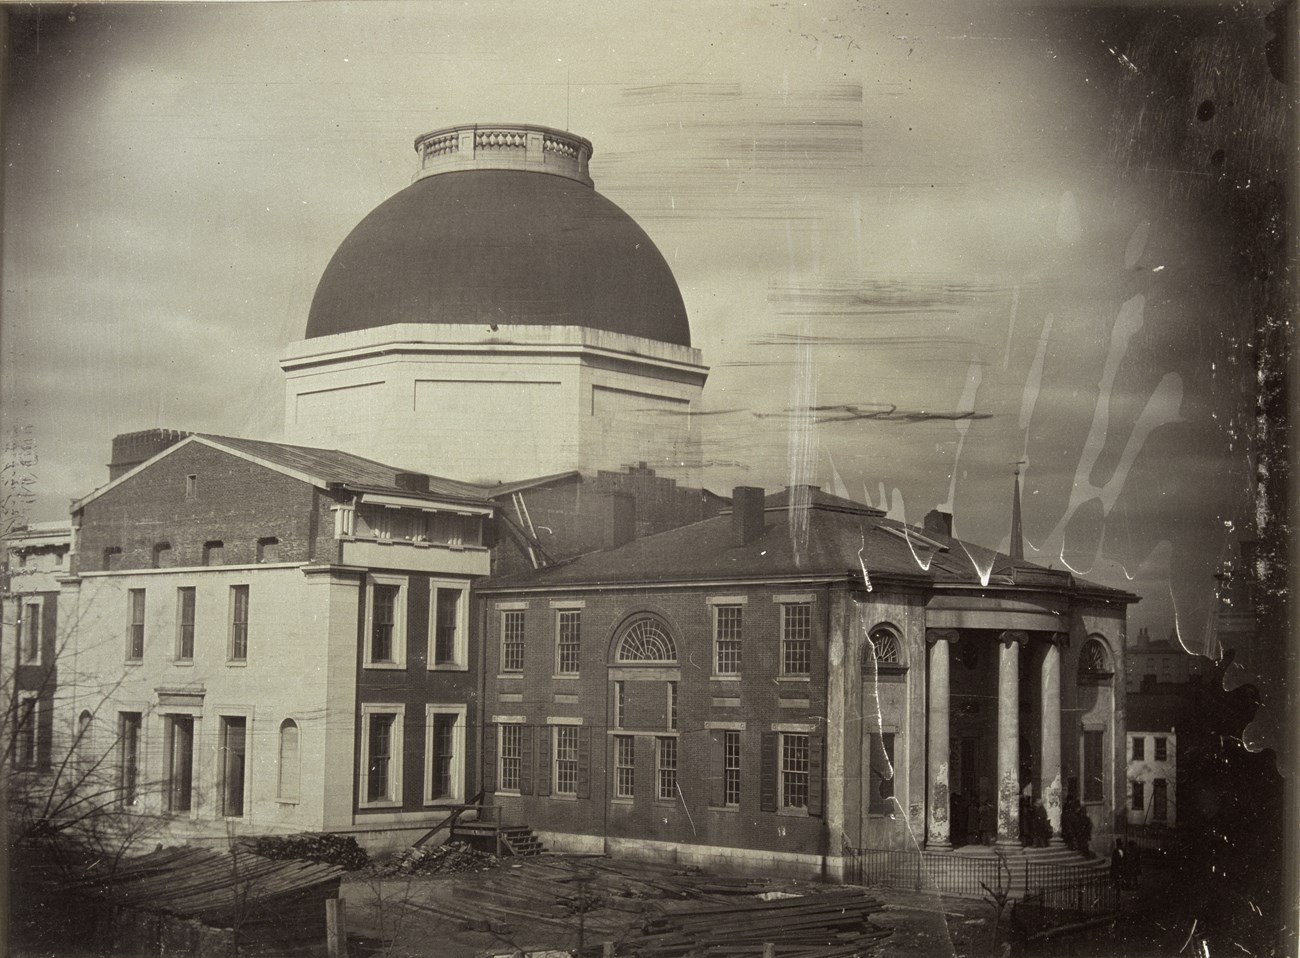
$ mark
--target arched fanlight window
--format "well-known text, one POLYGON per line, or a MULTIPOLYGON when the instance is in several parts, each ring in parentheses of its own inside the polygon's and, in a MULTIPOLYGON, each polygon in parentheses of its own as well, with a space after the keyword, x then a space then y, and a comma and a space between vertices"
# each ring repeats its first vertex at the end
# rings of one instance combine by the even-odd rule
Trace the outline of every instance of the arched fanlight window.
POLYGON ((896 665, 902 665, 902 658, 901 647, 896 633, 890 628, 886 626, 879 626, 871 631, 869 635, 871 645, 874 650, 876 661, 881 664, 896 665))
POLYGON ((1086 675, 1108 674, 1112 671, 1110 667, 1107 652, 1104 645, 1098 639, 1089 639, 1080 650, 1080 673, 1086 675))
POLYGON ((636 620, 627 627, 619 643, 616 659, 621 663, 654 663, 675 662, 677 658, 675 644, 663 625, 656 618, 644 617, 636 620))

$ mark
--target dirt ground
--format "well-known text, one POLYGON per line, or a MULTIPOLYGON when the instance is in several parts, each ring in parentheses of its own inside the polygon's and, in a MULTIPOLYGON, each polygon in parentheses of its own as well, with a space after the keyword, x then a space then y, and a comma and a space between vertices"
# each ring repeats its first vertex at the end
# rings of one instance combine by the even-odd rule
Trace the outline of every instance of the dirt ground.
MULTIPOLYGON (((341 893, 346 902, 351 954, 397 958, 473 958, 524 951, 567 950, 614 941, 616 947, 661 906, 655 902, 614 902, 578 915, 532 919, 524 912, 502 921, 499 908, 484 908, 477 921, 473 918, 476 893, 483 901, 506 869, 527 880, 534 861, 566 861, 562 855, 503 862, 497 869, 448 875, 346 880, 341 893)), ((862 894, 882 901, 882 908, 871 916, 872 924, 890 929, 892 935, 861 953, 916 958, 980 958, 999 953, 991 950, 992 912, 984 902, 870 887, 862 894)), ((603 867, 625 871, 630 878, 644 877, 644 868, 636 863, 614 863, 604 860, 603 867)), ((771 886, 787 893, 800 894, 799 882, 775 881, 771 886)), ((537 887, 546 881, 539 872, 537 887)))

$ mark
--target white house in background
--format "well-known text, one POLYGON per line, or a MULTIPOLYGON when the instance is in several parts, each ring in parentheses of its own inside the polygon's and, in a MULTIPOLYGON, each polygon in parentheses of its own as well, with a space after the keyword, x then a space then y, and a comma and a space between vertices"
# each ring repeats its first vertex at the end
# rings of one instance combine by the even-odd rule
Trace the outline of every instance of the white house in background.
POLYGON ((1172 730, 1162 731, 1131 731, 1127 733, 1128 761, 1127 765, 1128 795, 1126 820, 1129 825, 1147 825, 1172 826, 1176 825, 1176 733, 1172 730))

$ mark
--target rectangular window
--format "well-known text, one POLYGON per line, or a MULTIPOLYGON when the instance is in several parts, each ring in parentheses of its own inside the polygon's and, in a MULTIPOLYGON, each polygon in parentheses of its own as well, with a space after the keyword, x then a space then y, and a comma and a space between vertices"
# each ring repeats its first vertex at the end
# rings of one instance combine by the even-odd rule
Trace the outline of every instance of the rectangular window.
POLYGON ((1162 762, 1167 761, 1167 739, 1163 737, 1156 737, 1154 740, 1154 760, 1162 762))
POLYGON ((195 608, 196 598, 196 589, 192 587, 180 587, 177 594, 177 616, 178 630, 176 656, 177 660, 192 660, 194 653, 195 608))
POLYGON ((870 734, 870 776, 869 813, 879 815, 888 814, 893 811, 894 783, 894 760, 895 732, 870 734))
POLYGON ((809 736, 805 734, 795 734, 787 733, 781 735, 781 808, 806 808, 808 803, 809 779, 809 736))
POLYGON ((677 739, 673 737, 656 737, 657 798, 663 802, 677 799, 677 739))
POLYGON ((1145 806, 1144 783, 1140 781, 1131 781, 1131 809, 1137 811, 1145 811, 1145 806))
POLYGON ((23 661, 28 664, 34 664, 40 662, 41 621, 42 605, 37 602, 24 604, 22 615, 22 649, 23 661))
POLYGON ((364 802, 369 803, 391 803, 400 801, 399 781, 400 757, 399 743, 400 727, 397 713, 384 711, 370 711, 364 713, 365 776, 364 802))
POLYGON ((524 663, 524 613, 521 609, 502 612, 502 671, 509 672, 523 671, 524 663))
POLYGON ((810 673, 811 656, 812 608, 810 603, 782 604, 782 670, 785 675, 806 675, 810 673))
POLYGON ((1084 755, 1083 770, 1084 774, 1083 791, 1083 802, 1088 803, 1098 803, 1104 801, 1104 788, 1103 731, 1085 731, 1083 735, 1084 755))
POLYGON ((236 585, 231 587, 231 621, 229 655, 230 661, 246 661, 248 653, 249 595, 249 585, 236 585))
POLYGON ((37 763, 37 731, 38 721, 37 698, 35 692, 24 692, 20 695, 16 717, 17 724, 14 757, 14 763, 21 768, 34 768, 37 763))
POLYGON ((459 801, 463 796, 464 706, 428 706, 426 713, 426 765, 428 776, 425 798, 425 802, 448 801, 459 801))
POLYGON ((1167 781, 1163 779, 1155 779, 1153 783, 1152 822, 1163 824, 1168 822, 1168 802, 1167 781))
POLYGON ((578 783, 579 751, 579 726, 566 726, 554 727, 554 790, 556 795, 576 796, 578 783))
POLYGON ((714 607, 715 657, 715 675, 738 675, 741 669, 743 606, 737 605, 720 605, 714 607))
POLYGON ((398 585, 375 584, 372 589, 372 626, 370 635, 371 643, 369 661, 372 663, 395 664, 395 637, 397 606, 400 590, 398 585))
POLYGON ((614 736, 615 756, 615 798, 632 799, 634 795, 635 767, 635 740, 633 736, 625 735, 614 736))
POLYGON ((132 660, 139 660, 143 658, 145 631, 145 589, 133 589, 128 591, 129 611, 129 619, 127 639, 127 659, 132 660))
POLYGON ((433 662, 435 666, 452 666, 463 667, 467 664, 460 624, 462 597, 462 589, 434 587, 434 647, 433 662))
POLYGON ((669 730, 677 730, 678 726, 678 683, 670 680, 667 684, 667 726, 669 730))
POLYGON ((243 717, 233 717, 223 716, 220 720, 220 730, 221 770, 220 779, 221 812, 224 817, 242 817, 244 813, 244 801, 247 754, 247 719, 243 717))
POLYGON ((224 564, 224 543, 219 540, 212 540, 204 543, 203 550, 203 564, 206 566, 218 566, 224 564))
POLYGON ((194 727, 194 717, 189 715, 166 715, 164 719, 164 800, 165 810, 170 813, 189 812, 192 807, 194 727))
POLYGON ((741 763, 741 732, 734 730, 729 730, 724 732, 724 759, 723 780, 724 802, 726 806, 734 807, 740 805, 741 763))
POLYGON ((119 714, 119 725, 118 734, 120 751, 118 787, 120 803, 125 807, 134 807, 138 800, 139 765, 142 723, 142 713, 123 712, 119 714))
POLYGON ((614 684, 614 707, 613 728, 624 728, 625 702, 625 682, 622 680, 616 680, 614 684))
POLYGON ((196 474, 190 474, 186 476, 185 491, 185 498, 192 499, 196 497, 197 493, 197 486, 198 478, 196 474))
POLYGON ((1138 736, 1133 738, 1132 745, 1132 760, 1144 760, 1145 747, 1145 737, 1138 736))
POLYGON ((504 723, 500 725, 499 778, 499 788, 504 791, 519 791, 520 787, 523 756, 522 745, 522 726, 515 723, 504 723))
POLYGON ((557 613, 557 674, 575 675, 579 674, 580 662, 581 612, 576 610, 562 610, 557 613))

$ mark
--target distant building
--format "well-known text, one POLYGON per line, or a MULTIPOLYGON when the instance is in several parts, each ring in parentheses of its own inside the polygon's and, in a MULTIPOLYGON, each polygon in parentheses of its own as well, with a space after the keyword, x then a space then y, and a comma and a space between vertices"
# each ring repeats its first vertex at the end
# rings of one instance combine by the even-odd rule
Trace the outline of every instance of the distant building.
POLYGON ((474 578, 488 573, 494 504, 474 487, 391 467, 342 452, 234 438, 159 432, 119 437, 114 462, 152 453, 73 506, 74 553, 60 598, 61 616, 77 624, 60 664, 60 702, 107 781, 100 783, 124 808, 151 821, 170 840, 219 839, 237 833, 328 831, 357 833, 368 840, 423 825, 442 807, 466 800, 477 759, 471 725, 479 676, 469 643, 469 587, 474 578))
POLYGON ((1130 702, 1129 723, 1140 722, 1142 730, 1128 732, 1128 787, 1129 793, 1126 818, 1127 824, 1135 826, 1175 826, 1177 819, 1177 736, 1175 730, 1150 730, 1139 713, 1145 710, 1130 702))
POLYGON ((3 740, 11 747, 10 764, 19 771, 46 771, 51 767, 55 696, 58 688, 60 651, 67 637, 59 618, 60 578, 67 573, 72 528, 67 521, 33 523, 15 530, 4 537, 4 588, 0 595, 0 702, 7 720, 3 740))
POLYGON ((1056 832, 1067 792, 1080 797, 1103 843, 1126 804, 1123 621, 1134 596, 956 541, 946 515, 932 512, 923 530, 887 520, 883 512, 803 486, 764 499, 761 489, 736 489, 731 513, 534 571, 495 578, 477 584, 475 626, 486 656, 483 786, 504 820, 529 823, 551 847, 708 864, 728 863, 814 874, 839 874, 843 848, 909 848, 922 836, 930 850, 971 841, 970 808, 988 800, 998 809, 998 843, 1019 848, 1021 793, 1043 799, 1056 832))
POLYGON ((1194 675, 1201 674, 1209 661, 1186 650, 1178 639, 1177 632, 1171 628, 1168 638, 1152 641, 1147 630, 1144 626, 1138 632, 1128 649, 1128 672, 1125 685, 1130 693, 1138 691, 1142 686, 1153 682, 1166 683, 1184 683, 1194 675))

